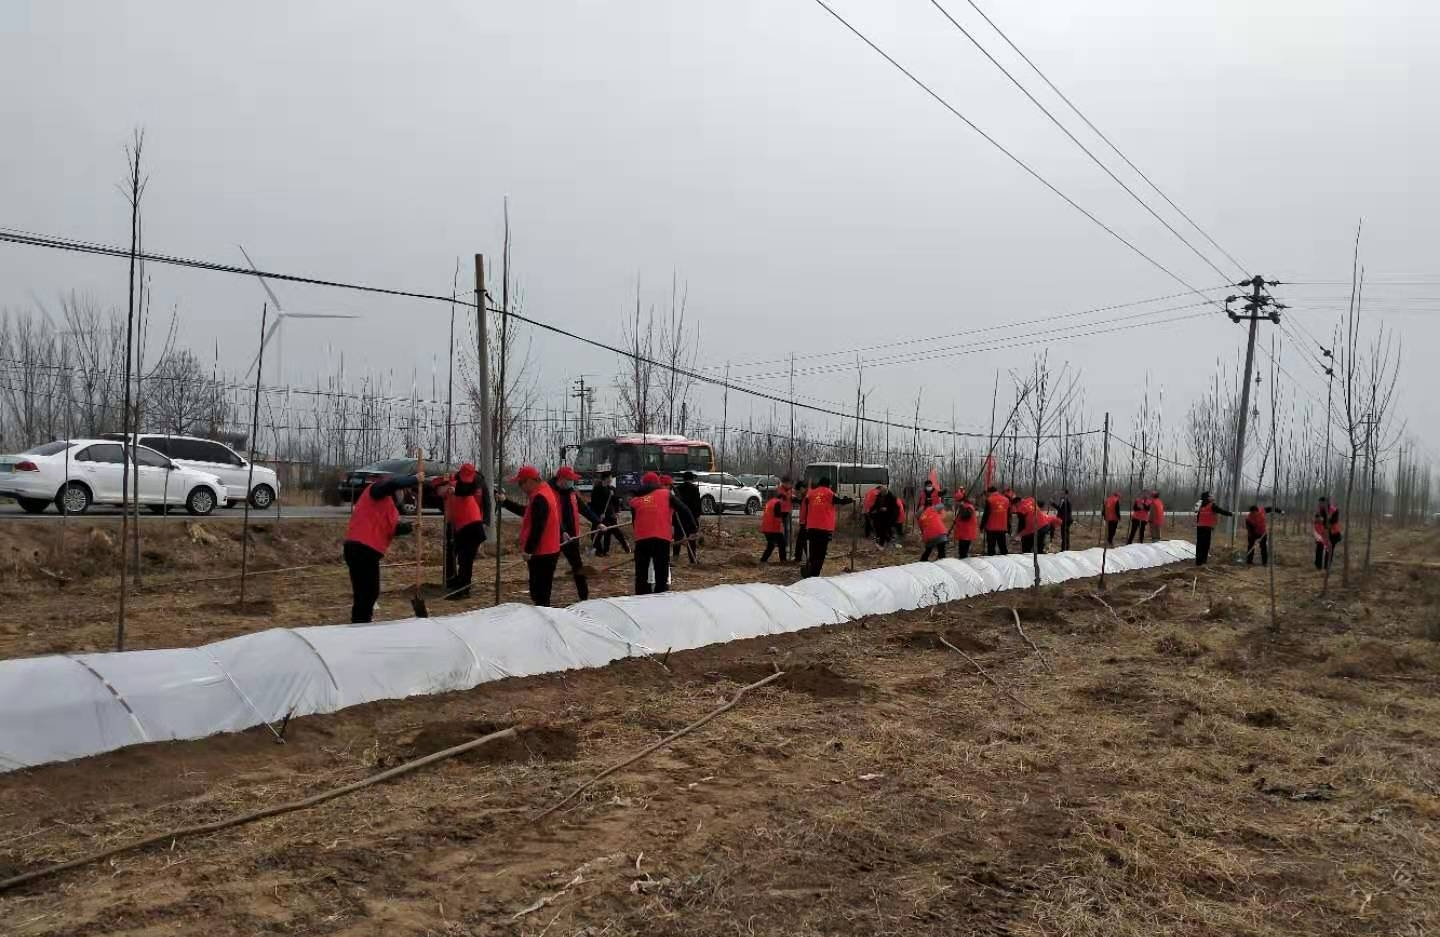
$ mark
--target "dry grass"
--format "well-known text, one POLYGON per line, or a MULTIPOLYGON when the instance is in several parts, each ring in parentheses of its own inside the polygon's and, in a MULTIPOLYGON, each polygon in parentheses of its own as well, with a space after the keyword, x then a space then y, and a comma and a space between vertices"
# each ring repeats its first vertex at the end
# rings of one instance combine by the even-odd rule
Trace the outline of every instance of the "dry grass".
POLYGON ((90 933, 568 935, 758 934, 798 937, 840 934, 1173 935, 1418 935, 1440 930, 1440 696, 1440 652, 1412 610, 1434 606, 1434 580, 1382 565, 1367 587, 1317 601, 1309 569, 1281 567, 1281 632, 1268 632, 1268 583, 1259 569, 1164 570, 1113 577, 1104 608, 1074 584, 1018 606, 1025 630, 1055 671, 1015 632, 1006 596, 671 656, 671 674, 644 661, 296 721, 284 749, 255 733, 117 754, 0 778, 0 866, 28 867, 135 835, 304 795, 490 726, 522 720, 551 728, 498 760, 455 763, 304 813, 142 854, 0 899, 0 930, 26 935, 90 933), (524 819, 606 765, 706 712, 776 662, 797 676, 762 692, 712 726, 591 789, 537 831, 524 819), (959 646, 1032 708, 1009 701, 936 636, 959 646), (555 899, 532 913, 514 916, 547 895, 555 899))

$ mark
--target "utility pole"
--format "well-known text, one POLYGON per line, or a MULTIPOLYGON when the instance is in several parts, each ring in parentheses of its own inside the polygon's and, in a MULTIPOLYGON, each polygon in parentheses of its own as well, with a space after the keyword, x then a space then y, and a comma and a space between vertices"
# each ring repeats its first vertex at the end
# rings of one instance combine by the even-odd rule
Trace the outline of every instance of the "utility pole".
POLYGON ((486 482, 494 487, 500 483, 494 459, 493 444, 494 424, 492 418, 488 347, 488 297, 485 286, 484 262, 483 255, 474 254, 477 327, 477 352, 480 405, 480 432, 479 457, 486 482))
POLYGON ((576 379, 570 397, 577 398, 579 406, 577 417, 577 445, 583 443, 586 432, 586 422, 585 417, 586 405, 588 397, 586 381, 583 375, 576 379))
POLYGON ((1230 528, 1230 547, 1233 553, 1235 543, 1243 464, 1250 403, 1250 391, 1254 361, 1254 355, 1259 321, 1263 318, 1277 324, 1280 322, 1279 309, 1287 308, 1262 292, 1264 287, 1279 285, 1279 281, 1267 281, 1259 274, 1236 285, 1243 287, 1251 287, 1250 297, 1229 296, 1226 300, 1226 312, 1232 322, 1249 322, 1244 375, 1241 387, 1241 400, 1233 466, 1230 505, 1232 513, 1230 528), (1245 298, 1244 315, 1229 309, 1229 303, 1245 298))

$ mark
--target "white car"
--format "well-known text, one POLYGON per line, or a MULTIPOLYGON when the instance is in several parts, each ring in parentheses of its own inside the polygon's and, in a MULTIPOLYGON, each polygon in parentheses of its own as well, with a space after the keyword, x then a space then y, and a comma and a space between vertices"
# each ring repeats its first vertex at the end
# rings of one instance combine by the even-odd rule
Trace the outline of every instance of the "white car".
POLYGON ((741 484, 736 476, 726 473, 710 472, 696 474, 696 483, 700 491, 702 512, 708 514, 718 514, 724 511, 742 511, 746 514, 757 514, 764 504, 758 488, 741 484))
MULTIPOLYGON (((122 505, 126 458, 121 442, 102 439, 84 439, 45 443, 16 455, 0 456, 0 495, 13 497, 27 513, 41 514, 51 505, 68 514, 84 514, 92 504, 122 505)), ((136 467, 131 473, 132 497, 155 512, 182 506, 192 515, 208 515, 228 498, 227 488, 217 476, 181 466, 151 448, 131 446, 130 451, 136 467)))
MULTIPOLYGON (((274 470, 257 464, 253 466, 253 481, 250 462, 230 447, 215 441, 192 436, 147 433, 138 435, 138 444, 167 456, 178 465, 218 477, 231 494, 223 506, 228 508, 236 505, 240 496, 248 487, 250 504, 255 509, 264 510, 272 506, 279 495, 278 477, 274 470)), ((124 437, 120 434, 103 434, 103 438, 120 440, 124 437)))

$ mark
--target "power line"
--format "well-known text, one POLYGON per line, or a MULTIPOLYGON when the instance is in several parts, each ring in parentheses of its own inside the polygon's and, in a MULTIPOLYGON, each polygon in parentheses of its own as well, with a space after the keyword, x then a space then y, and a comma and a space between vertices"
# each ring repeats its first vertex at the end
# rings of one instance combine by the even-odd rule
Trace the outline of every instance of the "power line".
MULTIPOLYGON (((1103 171, 1153 217, 1158 221, 1172 234, 1184 244, 1203 262, 1218 274, 1222 278, 1228 275, 1222 270, 1206 255, 1197 248, 1154 209, 1121 179, 1083 143, 1048 109, 1000 62, 976 39, 974 35, 963 26, 936 0, 930 0, 933 6, 963 35, 997 68, 1002 72, 1019 91, 1023 94, 1063 133, 1078 147, 1103 171)), ((1245 268, 1236 262, 1231 257, 1232 262, 1244 274, 1245 268)), ((1132 169, 1135 169, 1134 165, 1126 158, 1127 165, 1130 164, 1132 169)), ((1119 150, 1111 144, 1112 149, 1119 153, 1119 150)), ((1107 144, 1109 140, 1101 134, 1102 139, 1106 139, 1107 144)), ((1030 67, 1035 68, 1032 61, 1030 67)), ((1170 202, 1171 206, 1175 207, 1173 202, 1170 202)), ((1013 49, 1015 44, 1010 43, 1013 49)), ((1008 36, 1004 38, 1009 42, 1008 36)), ((1044 78, 1043 72, 1039 74, 1044 78)), ((1125 158, 1121 153, 1122 160, 1125 158)), ((995 27, 992 21, 991 26, 995 27)), ((1031 61, 1026 57, 1027 62, 1031 61)), ((1081 118, 1085 119, 1082 113, 1081 118)), ((1000 32, 997 27, 996 32, 1000 32)), ((1092 124, 1091 129, 1095 129, 1092 124)), ((1073 103, 1070 107, 1074 108, 1073 103)), ((1088 119, 1085 123, 1089 124, 1088 119)), ((1169 202, 1168 197, 1165 201, 1169 202)), ((1178 206, 1175 210, 1179 211, 1178 206)), ((1151 183, 1153 189, 1155 186, 1151 183)), ((1195 224, 1191 221, 1192 226, 1195 224)), ((1039 73, 1038 67, 1036 70, 1039 73)), ((1053 83, 1051 86, 1054 89, 1053 83)), ((1002 37, 1005 35, 1001 33, 1002 37)), ((1097 134, 1100 132, 1096 130, 1097 134)), ((979 11, 978 7, 975 8, 979 11)), ((1023 53, 1020 54, 1024 57, 1023 53)), ((1143 173, 1140 174, 1144 177, 1143 173)))
POLYGON ((1203 293, 1159 261, 1152 257, 1063 192, 1031 166, 968 118, 937 92, 902 65, 839 14, 823 0, 814 1, 858 38, 929 95, 954 116, 959 119, 1033 178, 1089 220, 1153 266, 1203 299, 1207 298, 1203 293))
MULTIPOLYGON (((935 335, 860 346, 834 351, 793 355, 795 361, 820 359, 834 357, 852 357, 856 354, 879 349, 930 343, 952 338, 1083 316, 1137 306, 1192 295, 1188 290, 1161 296, 1021 320, 1013 320, 997 324, 935 335)), ((763 365, 790 363, 792 355, 781 358, 763 359, 748 362, 732 363, 735 368, 757 367, 763 365)), ((1204 288, 1210 291, 1230 288, 1230 283, 1204 288)), ((722 370, 724 365, 715 365, 708 368, 702 366, 699 370, 722 370)))
POLYGON ((1062 92, 1048 77, 973 0, 966 0, 986 22, 1026 63, 1065 104, 1102 140, 1173 209, 1179 214, 1217 250, 1222 254, 1239 270, 1247 272, 1248 268, 1227 251, 1170 198, 1158 185, 1119 149, 1117 145, 1090 120, 1067 95, 1062 92))

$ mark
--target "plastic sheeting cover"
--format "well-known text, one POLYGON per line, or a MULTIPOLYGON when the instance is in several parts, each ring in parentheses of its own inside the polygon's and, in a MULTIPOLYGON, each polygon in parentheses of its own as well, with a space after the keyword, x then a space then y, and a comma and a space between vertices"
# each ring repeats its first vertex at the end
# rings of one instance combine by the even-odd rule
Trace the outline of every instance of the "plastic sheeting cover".
MULTIPOLYGON (((198 738, 280 721, 287 716, 324 713, 367 702, 468 689, 498 679, 604 665, 618 659, 806 629, 1031 585, 1034 559, 1026 554, 907 564, 830 577, 806 579, 789 586, 749 583, 646 596, 595 599, 558 610, 511 604, 448 616, 361 625, 269 629, 194 648, 56 656, 0 661, 0 771, 91 755, 142 742, 198 738)), ((1141 569, 1194 558, 1193 546, 1181 540, 1115 547, 1105 559, 1108 571, 1141 569)), ((1053 583, 1100 574, 1101 549, 1040 556, 1042 582, 1053 583)))

